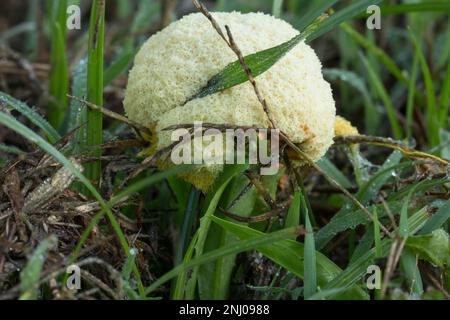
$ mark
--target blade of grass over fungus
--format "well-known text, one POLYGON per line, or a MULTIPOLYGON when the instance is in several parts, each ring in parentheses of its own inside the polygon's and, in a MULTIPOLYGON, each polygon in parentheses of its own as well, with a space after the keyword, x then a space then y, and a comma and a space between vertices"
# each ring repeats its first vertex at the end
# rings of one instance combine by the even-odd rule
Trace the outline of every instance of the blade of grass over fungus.
POLYGON ((32 123, 41 129, 51 143, 53 143, 60 139, 61 137, 57 131, 40 115, 39 115, 35 109, 31 108, 24 103, 5 93, 0 91, 0 102, 12 108, 20 113, 26 117, 32 123))
POLYGON ((18 300, 34 300, 38 298, 38 289, 35 284, 38 283, 46 257, 48 251, 57 244, 57 239, 55 236, 51 236, 44 240, 39 244, 23 269, 20 274, 20 289, 22 293, 18 300))
MULTIPOLYGON (((288 41, 277 46, 248 55, 244 57, 246 64, 250 69, 255 77, 265 72, 297 45, 304 40, 308 42, 329 31, 341 23, 355 16, 367 8, 368 4, 375 4, 382 0, 363 0, 354 3, 334 14, 329 18, 325 18, 321 15, 323 11, 314 11, 315 16, 311 15, 312 22, 306 26, 297 36, 288 41)), ((235 61, 227 66, 220 72, 211 78, 205 87, 200 90, 195 96, 188 100, 204 97, 227 89, 245 82, 249 79, 239 60, 235 61)), ((335 3, 335 1, 327 1, 318 8, 325 10, 335 3)))
MULTIPOLYGON (((89 32, 88 49, 87 84, 87 100, 92 103, 102 107, 103 103, 103 58, 105 11, 105 0, 97 0, 92 2, 89 32)), ((102 131, 103 129, 101 112, 87 108, 87 141, 86 145, 91 147, 100 145, 102 142, 102 131)), ((86 176, 96 185, 98 184, 101 172, 101 164, 99 160, 86 165, 86 176)), ((101 155, 101 149, 97 148, 91 155, 97 157, 101 155)))
MULTIPOLYGON (((255 78, 269 69, 286 54, 299 43, 304 40, 316 25, 312 25, 311 29, 307 29, 292 39, 278 46, 274 47, 245 56, 244 58, 246 65, 250 68, 255 78)), ((221 72, 220 72, 211 78, 205 87, 201 89, 198 93, 189 100, 200 98, 222 91, 248 81, 248 77, 239 60, 227 65, 221 72)))
MULTIPOLYGON (((33 131, 22 124, 12 117, 0 112, 0 123, 21 135, 41 148, 51 155, 60 163, 65 167, 72 172, 73 175, 77 177, 80 181, 96 199, 102 209, 106 214, 111 223, 113 229, 118 237, 126 256, 130 256, 130 248, 117 220, 110 210, 101 196, 87 178, 76 168, 74 164, 56 149, 33 131)), ((140 280, 140 275, 135 265, 134 270, 142 291, 143 286, 140 280)), ((73 263, 78 255, 72 255, 71 262, 73 263)), ((79 249, 81 249, 82 244, 81 239, 78 245, 79 249)), ((87 235, 84 240, 84 242, 87 238, 87 235)), ((99 217, 97 221, 101 220, 99 217)))

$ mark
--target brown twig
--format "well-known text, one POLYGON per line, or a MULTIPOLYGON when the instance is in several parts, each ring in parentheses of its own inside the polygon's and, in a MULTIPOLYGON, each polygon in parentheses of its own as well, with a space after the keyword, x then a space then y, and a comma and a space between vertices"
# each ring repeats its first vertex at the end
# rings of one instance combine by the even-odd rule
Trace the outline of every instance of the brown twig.
POLYGON ((139 132, 139 131, 147 134, 150 135, 152 134, 150 130, 144 126, 143 126, 138 123, 131 120, 119 114, 105 108, 92 103, 86 100, 71 95, 67 95, 68 97, 86 105, 87 106, 92 109, 100 112, 104 115, 115 120, 125 123, 129 125, 139 132))
POLYGON ((410 148, 406 146, 400 142, 390 138, 377 137, 373 136, 359 135, 353 136, 343 136, 335 137, 334 140, 335 144, 370 144, 375 145, 382 146, 393 149, 398 150, 407 156, 414 158, 419 158, 430 159, 437 162, 442 165, 450 166, 450 161, 447 160, 434 155, 430 154, 410 148))
MULTIPOLYGON (((275 217, 280 216, 280 215, 283 211, 283 209, 278 209, 267 212, 256 216, 246 217, 241 216, 230 212, 223 209, 219 207, 219 210, 226 216, 230 218, 239 222, 250 223, 254 223, 266 221, 273 219, 275 217)), ((304 235, 304 232, 300 233, 304 235)))
POLYGON ((388 284, 395 270, 399 260, 405 244, 407 239, 407 237, 403 237, 405 238, 396 238, 392 244, 388 258, 385 274, 383 281, 383 284, 381 290, 381 299, 383 299, 386 293, 388 284))

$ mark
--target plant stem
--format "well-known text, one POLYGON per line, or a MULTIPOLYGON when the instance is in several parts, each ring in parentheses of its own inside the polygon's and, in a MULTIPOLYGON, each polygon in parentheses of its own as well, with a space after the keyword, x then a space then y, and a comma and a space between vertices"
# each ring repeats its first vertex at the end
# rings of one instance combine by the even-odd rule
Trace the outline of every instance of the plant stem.
MULTIPOLYGON (((90 23, 88 51, 87 89, 87 100, 94 104, 101 106, 103 103, 103 55, 104 33, 105 0, 96 0, 92 4, 90 23)), ((102 144, 102 113, 91 109, 87 109, 87 146, 91 147, 102 144)), ((94 185, 98 185, 101 172, 101 165, 100 160, 86 165, 86 176, 92 181, 94 185)), ((92 156, 98 157, 101 156, 101 149, 96 149, 92 152, 92 156)))

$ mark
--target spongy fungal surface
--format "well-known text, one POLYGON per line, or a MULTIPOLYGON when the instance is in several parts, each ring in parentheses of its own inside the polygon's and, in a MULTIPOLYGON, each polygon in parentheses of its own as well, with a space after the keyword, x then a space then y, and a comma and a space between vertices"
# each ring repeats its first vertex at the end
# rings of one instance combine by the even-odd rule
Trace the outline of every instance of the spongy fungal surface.
MULTIPOLYGON (((158 150, 170 144, 170 132, 161 132, 161 129, 177 124, 185 124, 201 121, 210 123, 268 127, 268 120, 251 86, 248 82, 206 97, 185 102, 207 84, 208 80, 230 63, 236 61, 236 56, 212 27, 209 21, 199 12, 184 17, 150 38, 142 47, 136 57, 134 65, 130 73, 124 102, 125 112, 129 118, 145 126, 156 125, 158 136, 158 150)), ((320 62, 316 54, 309 46, 302 42, 293 49, 267 71, 256 78, 260 90, 268 105, 276 126, 285 133, 293 142, 300 143, 306 152, 315 160, 323 156, 332 143, 334 132, 335 106, 330 85, 323 79, 320 62)), ((229 26, 237 44, 245 55, 276 46, 296 36, 299 32, 286 22, 261 13, 242 14, 237 12, 212 14, 222 27, 229 26)), ((213 177, 220 170, 220 166, 212 166, 211 171, 213 177)))
POLYGON ((335 135, 336 137, 343 136, 347 136, 358 135, 359 133, 357 128, 352 125, 349 121, 344 118, 340 116, 337 116, 335 122, 335 129, 334 127, 335 135))

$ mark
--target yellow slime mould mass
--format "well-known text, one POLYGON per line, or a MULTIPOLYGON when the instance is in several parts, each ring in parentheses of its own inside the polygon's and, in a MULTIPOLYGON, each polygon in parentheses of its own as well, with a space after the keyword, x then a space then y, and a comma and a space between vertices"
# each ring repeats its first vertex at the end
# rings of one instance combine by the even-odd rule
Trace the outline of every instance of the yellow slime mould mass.
MULTIPOLYGON (((147 40, 136 56, 133 67, 130 73, 124 101, 124 106, 127 117, 145 126, 155 126, 157 137, 154 150, 159 150, 171 144, 171 133, 161 129, 178 124, 192 124, 196 121, 208 123, 242 126, 269 127, 269 123, 250 83, 244 83, 218 93, 186 102, 203 88, 211 78, 231 63, 237 60, 236 56, 201 13, 194 13, 186 16, 170 25, 147 40)), ((335 104, 330 85, 323 79, 321 63, 311 46, 301 42, 268 70, 256 78, 257 83, 262 95, 266 100, 276 127, 283 131, 294 143, 302 143, 302 148, 312 159, 317 160, 324 155, 333 142, 335 126, 335 104)), ((286 22, 262 13, 253 13, 243 14, 238 12, 224 13, 217 12, 212 14, 222 27, 229 26, 237 44, 244 55, 250 54, 279 45, 297 35, 298 31, 286 22)), ((183 177, 202 190, 207 190, 224 167, 221 164, 204 165, 183 177)), ((162 167, 171 166, 165 162, 162 167)))

